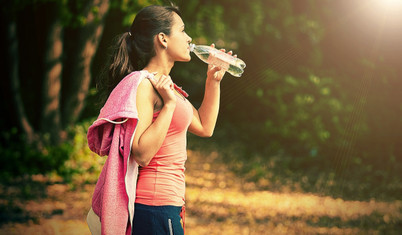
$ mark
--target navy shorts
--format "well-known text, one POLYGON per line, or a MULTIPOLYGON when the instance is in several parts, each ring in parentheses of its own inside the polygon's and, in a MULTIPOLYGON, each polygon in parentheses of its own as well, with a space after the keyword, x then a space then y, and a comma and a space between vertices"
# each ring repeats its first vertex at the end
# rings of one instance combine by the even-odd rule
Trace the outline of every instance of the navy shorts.
POLYGON ((183 227, 182 227, 180 214, 182 207, 174 206, 150 206, 136 203, 133 221, 132 235, 184 235, 183 227))

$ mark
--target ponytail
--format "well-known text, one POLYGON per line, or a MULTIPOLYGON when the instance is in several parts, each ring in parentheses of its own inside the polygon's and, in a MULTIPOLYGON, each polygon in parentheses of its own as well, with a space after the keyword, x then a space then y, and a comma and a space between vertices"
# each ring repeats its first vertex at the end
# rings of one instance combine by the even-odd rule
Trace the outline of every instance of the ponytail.
POLYGON ((100 74, 100 78, 98 82, 96 87, 99 92, 99 105, 102 106, 105 102, 109 95, 112 91, 123 78, 134 70, 130 58, 128 49, 129 45, 130 36, 128 32, 116 36, 112 45, 109 49, 111 52, 107 64, 100 74))
POLYGON ((130 33, 126 32, 117 37, 116 41, 115 46, 112 50, 114 50, 110 58, 108 73, 109 79, 110 80, 109 87, 110 92, 125 76, 134 71, 134 68, 131 62, 130 57, 130 50, 131 52, 130 43, 130 33))

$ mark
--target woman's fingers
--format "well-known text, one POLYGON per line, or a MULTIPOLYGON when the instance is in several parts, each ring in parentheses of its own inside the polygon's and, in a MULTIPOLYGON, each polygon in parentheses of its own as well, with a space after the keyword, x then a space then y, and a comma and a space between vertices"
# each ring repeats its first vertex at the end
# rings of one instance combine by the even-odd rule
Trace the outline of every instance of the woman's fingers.
POLYGON ((158 91, 162 89, 168 90, 169 89, 173 89, 174 87, 173 83, 170 77, 170 76, 163 75, 158 78, 160 79, 154 79, 156 78, 152 77, 149 79, 156 90, 158 90, 158 91))
POLYGON ((150 80, 152 84, 156 90, 161 96, 165 104, 168 102, 171 103, 171 102, 175 102, 176 98, 174 91, 174 85, 172 80, 170 76, 162 75, 162 77, 161 75, 157 81, 155 78, 150 78, 150 80))
POLYGON ((217 66, 213 66, 211 69, 213 73, 214 71, 214 73, 221 70, 221 68, 217 66))
MULTIPOLYGON (((223 48, 219 49, 219 50, 223 52, 227 51, 223 48)), ((215 44, 213 42, 211 45, 212 48, 215 48, 215 44)), ((232 55, 233 53, 233 51, 229 51, 228 54, 232 55)))
POLYGON ((170 81, 167 79, 166 79, 162 81, 160 85, 161 89, 167 90, 171 90, 171 81, 170 81))
POLYGON ((165 75, 161 75, 156 81, 156 85, 157 87, 161 87, 161 83, 162 85, 166 79, 165 78, 166 76, 165 75))
MULTIPOLYGON (((222 80, 223 77, 226 71, 219 67, 210 64, 208 65, 207 76, 209 77, 213 77, 218 80, 222 80)), ((232 53, 234 52, 230 50, 230 51, 227 52, 227 54, 232 56, 236 58, 237 58, 237 55, 232 53)), ((227 51, 223 48, 222 48, 218 50, 222 52, 226 52, 227 51)), ((211 47, 214 48, 215 48, 215 44, 211 44, 211 47)), ((215 56, 214 52, 213 54, 212 52, 211 55, 215 56)))
POLYGON ((173 81, 172 81, 170 76, 167 76, 163 75, 163 77, 162 75, 158 81, 157 86, 157 90, 161 91, 172 92, 174 88, 173 81))
MULTIPOLYGON (((228 54, 233 56, 236 57, 238 56, 236 55, 237 54, 233 55, 233 51, 231 49, 228 53, 228 54)), ((215 48, 215 44, 213 42, 211 45, 212 48, 215 48)), ((223 48, 218 50, 220 50, 220 51, 224 52, 227 51, 223 48)))
POLYGON ((161 85, 160 83, 161 87, 162 87, 166 89, 172 89, 173 85, 173 83, 170 76, 164 76, 164 74, 161 80, 161 85))

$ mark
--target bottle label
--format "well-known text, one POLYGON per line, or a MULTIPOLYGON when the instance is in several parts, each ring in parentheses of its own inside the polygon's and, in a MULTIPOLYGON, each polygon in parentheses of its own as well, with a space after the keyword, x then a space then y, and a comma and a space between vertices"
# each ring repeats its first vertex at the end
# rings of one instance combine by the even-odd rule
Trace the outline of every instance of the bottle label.
POLYGON ((219 67, 223 70, 227 71, 229 68, 229 63, 226 62, 219 58, 219 55, 212 53, 211 53, 208 58, 207 61, 208 64, 211 64, 215 66, 219 67))

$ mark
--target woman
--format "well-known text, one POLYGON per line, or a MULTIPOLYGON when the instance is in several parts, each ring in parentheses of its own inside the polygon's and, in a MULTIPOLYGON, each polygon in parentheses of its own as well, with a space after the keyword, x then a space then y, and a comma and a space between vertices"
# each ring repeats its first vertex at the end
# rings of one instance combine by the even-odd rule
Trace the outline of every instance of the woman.
POLYGON ((110 95, 98 118, 88 130, 88 141, 90 149, 101 155, 109 155, 97 183, 88 220, 89 225, 95 213, 97 224, 100 216, 102 234, 116 234, 120 233, 133 234, 184 234, 180 215, 184 204, 185 184, 184 175, 186 156, 186 130, 199 136, 208 137, 212 135, 215 125, 219 108, 220 85, 224 72, 219 67, 208 66, 204 98, 199 110, 195 109, 186 98, 186 93, 174 84, 169 74, 176 61, 191 61, 189 46, 191 39, 184 30, 184 24, 177 8, 170 6, 150 6, 140 10, 128 32, 123 34, 119 39, 109 67, 109 81, 106 87, 110 95))

